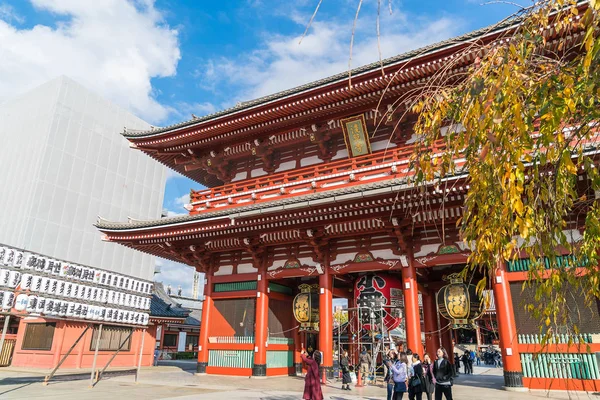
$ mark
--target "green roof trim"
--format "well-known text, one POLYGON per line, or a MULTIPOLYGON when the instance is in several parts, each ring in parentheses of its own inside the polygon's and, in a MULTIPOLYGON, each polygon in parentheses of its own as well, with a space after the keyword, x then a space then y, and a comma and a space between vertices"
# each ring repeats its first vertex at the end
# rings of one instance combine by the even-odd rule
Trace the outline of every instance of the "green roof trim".
POLYGON ((276 282, 270 282, 269 284, 269 288, 271 292, 281 293, 283 294, 292 295, 293 293, 293 289, 287 286, 275 283, 276 282))
POLYGON ((232 292, 252 290, 257 290, 257 281, 244 281, 242 282, 220 283, 214 283, 214 292, 232 292))

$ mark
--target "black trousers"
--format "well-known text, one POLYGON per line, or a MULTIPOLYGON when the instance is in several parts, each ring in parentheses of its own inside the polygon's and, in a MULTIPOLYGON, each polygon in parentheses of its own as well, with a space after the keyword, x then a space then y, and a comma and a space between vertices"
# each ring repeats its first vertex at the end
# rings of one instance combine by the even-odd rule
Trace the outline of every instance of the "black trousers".
POLYGON ((452 387, 449 385, 437 385, 436 383, 435 392, 435 400, 442 400, 442 395, 444 395, 445 399, 448 400, 453 400, 452 395, 452 387))

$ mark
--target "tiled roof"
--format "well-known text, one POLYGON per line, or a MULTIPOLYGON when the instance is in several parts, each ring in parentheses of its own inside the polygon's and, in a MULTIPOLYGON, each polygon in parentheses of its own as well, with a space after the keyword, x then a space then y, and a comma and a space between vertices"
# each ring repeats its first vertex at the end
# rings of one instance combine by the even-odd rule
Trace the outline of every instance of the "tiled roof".
POLYGON ((180 306, 169 297, 167 293, 166 293, 162 284, 157 282, 154 287, 155 287, 150 304, 150 317, 158 317, 177 318, 186 319, 190 316, 191 311, 180 306))
POLYGON ((285 198, 263 203, 242 206, 235 208, 231 208, 195 215, 188 215, 154 220, 123 222, 112 222, 104 220, 99 220, 95 226, 101 230, 126 230, 131 229, 173 225, 189 222, 200 221, 221 216, 234 216, 239 213, 255 210, 266 209, 276 206, 284 206, 314 200, 335 196, 368 191, 368 190, 388 188, 392 189, 392 186, 406 184, 406 178, 397 178, 388 180, 353 186, 322 192, 285 198))
MULTIPOLYGON (((128 138, 145 137, 149 137, 159 135, 163 133, 201 123, 241 111, 302 92, 347 79, 349 74, 347 71, 341 73, 273 94, 269 95, 250 101, 239 103, 235 106, 212 114, 164 127, 152 129, 148 131, 126 132, 123 135, 128 138)), ((452 38, 392 57, 386 59, 381 62, 377 61, 351 70, 351 75, 354 76, 365 73, 375 71, 383 66, 387 66, 408 61, 413 58, 426 55, 459 44, 461 44, 488 34, 500 31, 506 28, 517 24, 521 20, 517 19, 505 19, 499 23, 452 38)))

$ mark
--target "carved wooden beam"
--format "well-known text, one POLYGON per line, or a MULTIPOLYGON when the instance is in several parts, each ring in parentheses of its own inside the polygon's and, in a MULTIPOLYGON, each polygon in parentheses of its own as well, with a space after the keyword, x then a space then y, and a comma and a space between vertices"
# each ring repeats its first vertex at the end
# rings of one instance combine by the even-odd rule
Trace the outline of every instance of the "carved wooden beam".
POLYGON ((257 268, 261 268, 260 267, 264 260, 264 256, 268 253, 266 252, 267 248, 259 242, 261 240, 257 237, 249 237, 247 238, 243 238, 242 242, 246 250, 250 255, 253 261, 253 265, 257 268))
POLYGON ((310 132, 309 137, 311 142, 317 144, 318 150, 318 158, 326 162, 329 162, 336 155, 337 151, 332 140, 333 134, 332 128, 326 124, 318 125, 314 124, 309 128, 310 132))
POLYGON ((263 163, 263 168, 265 172, 270 173, 274 173, 279 166, 280 162, 279 152, 275 150, 273 145, 264 143, 256 139, 254 142, 255 147, 252 147, 251 151, 252 155, 259 157, 263 163))

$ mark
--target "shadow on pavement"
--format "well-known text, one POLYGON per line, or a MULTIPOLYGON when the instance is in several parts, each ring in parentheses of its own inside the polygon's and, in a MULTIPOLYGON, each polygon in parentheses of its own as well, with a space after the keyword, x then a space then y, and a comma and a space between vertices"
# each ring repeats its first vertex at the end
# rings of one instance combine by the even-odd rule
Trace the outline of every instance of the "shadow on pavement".
POLYGON ((193 374, 196 373, 197 363, 195 360, 158 360, 158 366, 168 366, 180 368, 184 372, 193 374))

